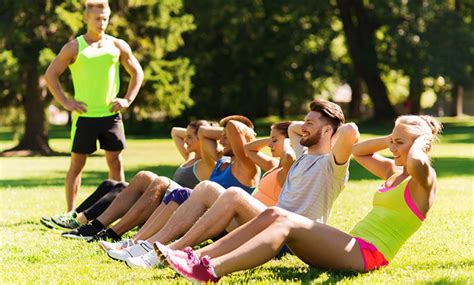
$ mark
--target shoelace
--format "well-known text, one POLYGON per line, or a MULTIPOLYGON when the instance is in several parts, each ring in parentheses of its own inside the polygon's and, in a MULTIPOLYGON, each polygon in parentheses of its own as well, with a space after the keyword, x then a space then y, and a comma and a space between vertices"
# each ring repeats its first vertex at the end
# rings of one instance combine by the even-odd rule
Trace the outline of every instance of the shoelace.
POLYGON ((195 265, 199 263, 200 262, 199 259, 195 253, 192 249, 191 247, 187 247, 183 250, 187 255, 187 260, 188 264, 193 265, 195 265))
POLYGON ((202 257, 200 261, 202 265, 206 268, 209 268, 210 266, 210 258, 207 254, 206 256, 202 257))

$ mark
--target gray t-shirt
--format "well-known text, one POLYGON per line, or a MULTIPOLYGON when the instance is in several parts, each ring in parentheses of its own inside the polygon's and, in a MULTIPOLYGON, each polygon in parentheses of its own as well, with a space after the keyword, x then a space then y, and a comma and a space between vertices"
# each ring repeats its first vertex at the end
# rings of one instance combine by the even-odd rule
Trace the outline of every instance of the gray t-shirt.
POLYGON ((341 165, 336 164, 333 153, 318 155, 311 155, 307 154, 307 149, 300 146, 296 148, 297 155, 300 154, 299 158, 295 161, 289 171, 278 201, 277 206, 324 224, 327 222, 334 202, 343 189, 348 180, 349 174, 349 161, 341 165))

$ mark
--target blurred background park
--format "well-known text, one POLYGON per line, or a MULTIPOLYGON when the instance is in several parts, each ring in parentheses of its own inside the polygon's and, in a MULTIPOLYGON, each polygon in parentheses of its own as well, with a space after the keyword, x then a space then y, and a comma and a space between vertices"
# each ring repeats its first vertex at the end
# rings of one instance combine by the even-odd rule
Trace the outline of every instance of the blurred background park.
MULTIPOLYGON (((246 0, 233 1, 213 0, 111 0, 112 15, 107 33, 128 41, 145 71, 145 81, 135 102, 124 114, 127 133, 131 135, 167 136, 172 125, 185 125, 190 119, 203 118, 217 119, 230 114, 242 114, 261 122, 273 121, 283 118, 300 118, 313 98, 324 98, 340 103, 349 119, 359 121, 391 121, 397 114, 422 113, 438 116, 474 115, 474 89, 473 76, 474 48, 474 1, 454 0, 413 1, 403 0, 372 1, 360 0, 336 0, 324 1, 304 0, 286 1, 246 0)), ((11 141, 2 147, 29 154, 50 154, 54 152, 48 142, 50 131, 69 122, 69 115, 53 99, 46 86, 43 75, 48 65, 66 42, 85 32, 82 0, 37 0, 1 0, 0 16, 0 123, 3 141, 11 141)), ((62 77, 63 88, 72 96, 73 90, 68 70, 62 77)), ((121 95, 126 91, 128 76, 122 71, 121 95)))

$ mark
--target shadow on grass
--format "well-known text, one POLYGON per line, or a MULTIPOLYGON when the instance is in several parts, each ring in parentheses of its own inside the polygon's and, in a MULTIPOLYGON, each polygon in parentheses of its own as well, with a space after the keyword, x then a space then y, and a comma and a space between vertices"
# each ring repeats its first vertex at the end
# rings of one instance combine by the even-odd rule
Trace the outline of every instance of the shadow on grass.
MULTIPOLYGON (((0 188, 13 187, 22 187, 27 188, 51 186, 52 187, 60 187, 64 186, 66 171, 62 172, 57 172, 57 171, 49 175, 54 177, 44 178, 39 177, 29 178, 7 179, 0 180, 0 188)), ((125 174, 127 181, 130 181, 140 170, 147 170, 155 173, 161 176, 166 176, 172 178, 177 167, 176 165, 161 165, 157 166, 146 166, 128 169, 125 174)), ((108 178, 108 171, 84 171, 81 186, 90 186, 94 187, 99 185, 104 180, 108 178)))
POLYGON ((36 222, 31 220, 25 220, 27 221, 22 221, 15 223, 10 224, 6 223, 4 224, 0 224, 0 228, 6 228, 17 227, 27 225, 36 225, 40 224, 40 222, 36 222))
MULTIPOLYGON (((275 277, 282 281, 287 282, 292 282, 297 281, 302 283, 300 284, 309 284, 313 282, 313 280, 318 279, 323 275, 326 280, 321 283, 323 284, 332 284, 336 283, 341 280, 350 278, 355 277, 359 275, 359 273, 350 271, 334 271, 319 269, 311 267, 301 268, 293 268, 286 266, 272 266, 269 269, 275 277)), ((251 270, 248 274, 249 279, 245 282, 252 281, 264 281, 269 277, 258 273, 258 268, 251 270)))

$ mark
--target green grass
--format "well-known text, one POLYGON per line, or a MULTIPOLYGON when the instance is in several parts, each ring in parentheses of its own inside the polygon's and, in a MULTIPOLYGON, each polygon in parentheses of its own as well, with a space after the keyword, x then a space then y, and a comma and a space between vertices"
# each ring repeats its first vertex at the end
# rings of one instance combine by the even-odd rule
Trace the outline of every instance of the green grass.
MULTIPOLYGON (((345 272, 327 271, 310 268, 294 256, 287 256, 280 260, 274 260, 260 267, 226 276, 222 281, 228 283, 262 282, 267 283, 336 283, 377 284, 426 283, 433 284, 456 283, 473 283, 474 261, 473 222, 474 134, 474 121, 470 118, 463 121, 453 120, 447 122, 441 143, 435 146, 433 161, 439 177, 439 190, 437 200, 420 230, 408 241, 388 267, 366 274, 354 274, 345 272)), ((68 157, 5 157, 0 159, 0 275, 1 283, 163 283, 186 282, 170 269, 132 270, 106 256, 97 245, 63 239, 59 235, 59 231, 47 229, 39 223, 40 216, 55 214, 64 210, 63 184, 69 161, 68 157)), ((354 161, 351 165, 351 178, 345 190, 336 202, 329 224, 347 231, 370 210, 373 192, 381 182, 371 176, 354 161)), ((138 170, 147 169, 163 175, 172 175, 180 160, 170 139, 129 139, 125 154, 126 176, 129 180, 138 170)), ((84 199, 107 175, 104 159, 101 152, 88 160, 79 199, 84 199)), ((388 132, 386 127, 366 125, 361 125, 360 129, 364 134, 363 138, 388 132)), ((0 150, 14 145, 9 129, 0 129, 0 150)), ((59 135, 50 141, 55 150, 67 152, 69 141, 59 135)))

